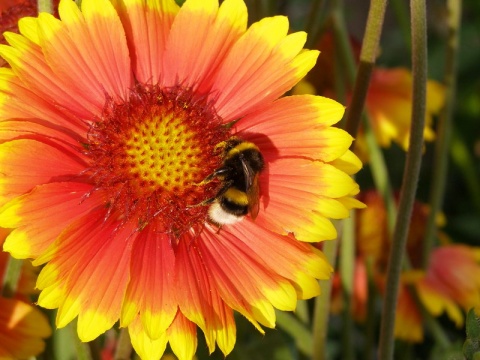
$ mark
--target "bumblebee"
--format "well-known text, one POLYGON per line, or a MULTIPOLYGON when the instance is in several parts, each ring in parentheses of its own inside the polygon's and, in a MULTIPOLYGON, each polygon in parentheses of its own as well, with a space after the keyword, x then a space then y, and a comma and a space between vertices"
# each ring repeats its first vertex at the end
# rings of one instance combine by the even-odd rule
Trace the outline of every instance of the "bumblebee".
POLYGON ((216 146, 223 148, 223 161, 222 166, 209 175, 203 182, 208 182, 216 178, 221 180, 221 185, 215 197, 204 202, 206 204, 211 204, 208 212, 210 220, 219 226, 227 224, 232 224, 242 220, 245 215, 250 214, 253 220, 257 217, 259 210, 259 195, 260 197, 258 178, 260 173, 264 167, 264 159, 257 146, 250 142, 242 140, 236 137, 233 137, 228 140, 216 146))

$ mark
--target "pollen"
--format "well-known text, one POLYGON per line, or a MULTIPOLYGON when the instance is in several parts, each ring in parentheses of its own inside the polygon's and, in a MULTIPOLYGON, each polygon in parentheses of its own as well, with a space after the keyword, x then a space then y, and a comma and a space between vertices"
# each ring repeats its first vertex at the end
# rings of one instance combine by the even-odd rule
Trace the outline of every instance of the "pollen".
POLYGON ((184 119, 168 113, 162 117, 156 116, 136 125, 126 137, 125 149, 127 166, 134 177, 139 179, 141 183, 148 187, 151 192, 157 189, 172 192, 177 192, 187 189, 193 183, 202 177, 202 161, 204 161, 201 150, 196 139, 196 133, 183 124, 184 119))
POLYGON ((105 204, 109 209, 109 214, 125 221, 136 220, 140 229, 154 220, 161 231, 170 232, 181 236, 182 232, 205 221, 208 209, 198 205, 215 195, 218 184, 201 182, 220 165, 217 144, 229 138, 226 130, 213 108, 203 98, 195 98, 190 90, 179 87, 166 89, 155 86, 142 86, 138 85, 129 95, 127 100, 119 102, 112 99, 108 100, 101 116, 92 123, 85 146, 85 152, 91 163, 88 173, 95 184, 95 191, 101 191, 105 196, 105 204))

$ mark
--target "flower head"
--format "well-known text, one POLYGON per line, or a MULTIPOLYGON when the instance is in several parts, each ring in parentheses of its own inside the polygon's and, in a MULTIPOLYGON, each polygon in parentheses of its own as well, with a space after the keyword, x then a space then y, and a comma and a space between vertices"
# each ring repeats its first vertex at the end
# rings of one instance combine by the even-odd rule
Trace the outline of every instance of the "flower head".
MULTIPOLYGON (((35 293, 34 286, 35 285, 36 273, 30 263, 24 262, 16 291, 11 294, 15 297, 7 298, 0 295, 0 358, 6 360, 26 359, 39 354, 44 350, 45 346, 44 339, 51 335, 51 328, 45 315, 30 302, 28 295, 35 293)), ((4 279, 6 269, 9 256, 6 252, 0 252, 0 279, 4 279)), ((0 245, 3 245, 5 238, 9 233, 8 230, 0 228, 0 245)))
POLYGON ((332 271, 321 252, 309 243, 335 238, 336 231, 328 218, 345 218, 351 208, 362 205, 352 197, 359 189, 349 175, 359 170, 360 162, 348 149, 352 140, 344 131, 330 126, 341 119, 344 107, 329 99, 313 96, 280 97, 312 68, 319 52, 303 50, 306 33, 288 34, 288 20, 284 17, 266 18, 247 29, 247 10, 242 0, 225 0, 220 7, 217 0, 187 0, 180 9, 174 1, 82 0, 81 11, 72 0, 62 0, 59 6, 60 20, 46 14, 20 20, 20 34, 6 33, 9 46, 0 47, 0 53, 12 67, 0 69, 0 123, 3 128, 0 149, 0 225, 14 228, 4 247, 18 258, 33 258, 36 265, 45 264, 36 285, 42 290, 38 302, 46 308, 57 308, 57 326, 62 327, 78 316, 78 334, 84 342, 95 338, 118 322, 129 329, 133 345, 142 358, 160 358, 168 342, 179 359, 190 359, 195 352, 197 325, 204 333, 210 352, 217 346, 227 355, 235 343, 234 309, 246 317, 259 330, 276 325, 274 309, 294 310, 297 298, 309 298, 319 293, 317 279, 327 279, 332 271), (209 208, 222 196, 242 210, 254 199, 250 192, 258 184, 259 213, 255 220, 241 212, 235 224, 218 226, 209 218, 209 208), (262 171, 252 171, 245 159, 247 147, 257 149, 265 164, 262 171), (228 168, 226 158, 237 156, 241 164, 228 168), (232 137, 246 146, 230 147, 232 137), (238 172, 232 181, 232 168, 238 172))

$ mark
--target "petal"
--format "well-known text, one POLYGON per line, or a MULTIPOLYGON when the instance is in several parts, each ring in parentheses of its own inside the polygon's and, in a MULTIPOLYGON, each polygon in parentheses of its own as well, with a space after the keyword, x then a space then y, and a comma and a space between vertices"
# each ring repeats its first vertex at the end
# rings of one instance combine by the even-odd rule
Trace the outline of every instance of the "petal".
POLYGON ((204 331, 206 342, 210 352, 215 349, 215 341, 217 341, 221 350, 226 354, 230 352, 235 341, 235 324, 232 310, 226 306, 220 297, 208 271, 202 259, 199 251, 188 236, 184 236, 179 242, 176 257, 176 271, 177 279, 176 296, 179 303, 180 310, 186 318, 199 326, 204 331))
POLYGON ((29 304, 15 299, 9 299, 0 297, 0 359, 25 359, 40 354, 45 349, 45 343, 43 339, 51 336, 51 328, 47 318, 41 311, 29 304))
POLYGON ((168 236, 159 232, 154 226, 150 225, 141 231, 136 240, 132 250, 132 256, 131 271, 132 277, 129 283, 122 310, 121 325, 126 326, 140 313, 143 328, 151 339, 156 340, 165 332, 172 322, 177 312, 177 303, 172 290, 175 286, 174 278, 175 256, 168 236))
POLYGON ((209 90, 218 66, 223 62, 226 55, 232 46, 245 31, 247 24, 247 10, 243 1, 237 0, 226 0, 219 9, 217 0, 192 0, 185 3, 181 8, 173 23, 168 41, 165 55, 164 72, 162 83, 166 86, 172 86, 180 82, 188 87, 193 86, 198 87, 200 92, 205 92, 209 90))
POLYGON ((188 360, 193 359, 197 348, 197 338, 196 325, 190 321, 179 311, 168 330, 168 337, 171 348, 179 360, 188 360))
MULTIPOLYGON (((78 136, 74 133, 82 133, 86 131, 85 124, 77 118, 67 114, 52 102, 47 101, 23 85, 19 78, 18 79, 10 68, 0 68, 0 119, 10 119, 14 118, 29 119, 33 122, 27 123, 32 127, 28 129, 29 133, 35 132, 36 123, 48 129, 42 134, 56 138, 60 136, 63 141, 71 141, 71 138, 75 138, 78 142, 78 136), (30 118, 43 119, 36 121, 30 118), (52 132, 50 135, 48 131, 52 132)), ((18 126, 16 137, 21 130, 21 126, 18 126)), ((2 120, 2 129, 6 126, 2 120)))
POLYGON ((262 195, 260 209, 256 222, 260 225, 280 234, 285 235, 292 233, 298 240, 303 241, 316 242, 336 238, 336 231, 332 223, 325 216, 336 218, 343 218, 348 216, 348 211, 340 201, 331 201, 331 198, 341 198, 357 191, 359 186, 349 176, 330 165, 319 162, 300 159, 282 159, 268 164, 266 174, 260 175, 260 185, 262 195), (329 206, 324 209, 325 204, 329 206))
POLYGON ((35 258, 41 255, 48 247, 70 223, 83 216, 92 209, 102 204, 101 198, 95 192, 89 199, 84 196, 91 191, 92 185, 80 183, 52 183, 35 187, 31 192, 14 199, 0 209, 0 226, 7 228, 15 228, 5 242, 4 250, 10 252, 15 258, 35 258))
POLYGON ((224 241, 235 241, 239 247, 249 254, 261 254, 261 260, 270 271, 290 280, 297 291, 297 296, 304 299, 319 295, 319 289, 317 279, 330 279, 333 270, 323 254, 310 244, 300 242, 291 236, 283 236, 270 231, 261 226, 257 222, 250 221, 248 218, 234 226, 224 226, 221 232, 226 240, 224 241))
POLYGON ((341 129, 329 126, 330 123, 334 123, 340 120, 344 111, 344 107, 332 100, 320 97, 304 96, 294 96, 281 98, 265 108, 253 114, 248 115, 238 122, 239 137, 244 138, 256 144, 260 149, 267 161, 273 161, 276 157, 299 156, 329 162, 343 155, 348 149, 352 142, 352 137, 341 129), (244 130, 245 134, 241 135, 244 130))
POLYGON ((82 12, 73 1, 62 1, 59 6, 60 21, 48 16, 39 17, 39 28, 41 45, 47 62, 64 88, 68 89, 84 102, 95 105, 99 110, 103 108, 105 101, 106 94, 115 98, 126 98, 128 89, 133 86, 131 76, 129 55, 122 24, 112 4, 107 0, 84 0, 82 4, 82 12))
POLYGON ((172 0, 159 0, 146 2, 138 0, 112 1, 116 7, 123 24, 125 30, 127 42, 132 59, 132 66, 135 77, 140 83, 157 83, 164 74, 163 67, 163 60, 167 39, 174 19, 180 7, 172 0))
POLYGON ((135 238, 131 225, 127 224, 122 227, 117 223, 111 220, 105 220, 107 210, 102 208, 73 223, 68 229, 67 228, 46 253, 34 261, 34 265, 38 265, 48 261, 47 265, 42 269, 38 279, 37 287, 43 290, 38 301, 40 305, 49 308, 59 307, 57 315, 57 327, 63 327, 78 314, 78 336, 83 341, 90 341, 113 326, 119 317, 122 303, 130 275, 130 255, 132 243, 135 238))
POLYGON ((0 177, 0 205, 5 204, 9 200, 26 192, 31 190, 34 186, 51 182, 53 178, 57 180, 66 179, 78 176, 85 167, 85 166, 76 154, 59 145, 49 141, 41 141, 26 139, 18 139, 0 144, 0 167, 2 170, 0 177))
MULTIPOLYGON (((66 109, 76 117, 83 119, 87 119, 92 118, 93 114, 99 111, 93 104, 82 102, 82 97, 76 97, 70 91, 71 86, 63 87, 61 82, 56 76, 50 66, 46 63, 44 55, 39 45, 33 43, 19 34, 5 33, 5 37, 10 42, 11 46, 0 45, 0 54, 4 59, 8 61, 14 73, 25 87, 29 89, 35 94, 50 104, 59 108, 66 109)), ((37 20, 37 24, 41 22, 50 26, 57 24, 57 20, 48 14, 43 12, 37 20)), ((28 98, 26 99, 18 98, 23 102, 28 102, 28 98)))
POLYGON ((154 340, 149 337, 146 332, 139 318, 137 320, 132 322, 128 328, 132 345, 138 355, 141 359, 148 360, 157 360, 161 358, 165 351, 167 343, 167 333, 163 333, 162 336, 154 340))
POLYGON ((306 39, 306 33, 295 33, 287 36, 288 26, 288 21, 286 17, 279 17, 266 18, 252 25, 234 45, 222 64, 212 89, 212 95, 219 115, 228 121, 237 119, 255 110, 255 108, 275 100, 292 87, 314 66, 318 51, 301 51, 306 39))
POLYGON ((296 293, 290 282, 269 269, 259 257, 241 247, 242 243, 236 238, 227 233, 222 231, 217 235, 214 231, 205 230, 201 236, 203 241, 199 242, 198 247, 210 274, 216 285, 221 296, 229 306, 243 314, 248 318, 252 318, 266 326, 272 327, 276 324, 272 306, 282 310, 294 310, 296 305, 296 293))

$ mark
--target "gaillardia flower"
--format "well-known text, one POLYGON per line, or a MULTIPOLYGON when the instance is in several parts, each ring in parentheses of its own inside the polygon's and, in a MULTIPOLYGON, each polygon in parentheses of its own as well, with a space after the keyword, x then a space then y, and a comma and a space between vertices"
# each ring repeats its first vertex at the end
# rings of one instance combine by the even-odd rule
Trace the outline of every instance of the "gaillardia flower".
POLYGON ((352 198, 359 188, 349 175, 359 170, 361 163, 348 149, 353 139, 343 131, 330 126, 342 118, 344 107, 329 99, 310 95, 279 98, 312 68, 319 52, 303 50, 306 33, 288 34, 288 20, 280 16, 261 20, 247 29, 247 9, 242 0, 225 0, 220 7, 217 0, 187 0, 180 9, 173 0, 82 0, 81 9, 71 0, 60 1, 59 19, 47 14, 19 21, 20 34, 6 33, 8 44, 1 47, 0 52, 12 68, 0 68, 0 169, 0 226, 14 228, 3 248, 18 258, 33 258, 35 266, 44 264, 36 286, 42 290, 37 303, 47 308, 58 308, 56 324, 61 328, 78 316, 78 333, 81 340, 90 341, 117 323, 129 330, 134 347, 142 358, 159 359, 168 342, 179 359, 190 359, 195 352, 197 325, 204 333, 210 352, 218 345, 225 355, 232 350, 235 340, 234 310, 242 314, 258 329, 275 326, 275 309, 294 310, 298 298, 309 298, 319 293, 318 279, 327 279, 333 270, 312 243, 337 237, 329 218, 346 218, 349 210, 362 204, 352 198), (218 204, 219 191, 229 206, 228 221, 211 221, 209 209, 218 204), (252 169, 248 159, 252 152, 261 154, 264 169, 252 169), (258 214, 255 220, 245 212, 259 197, 258 214), (225 167, 227 158, 239 160, 231 168, 225 167))
MULTIPOLYGON (((0 295, 0 359, 5 360, 14 360, 30 358, 43 352, 45 345, 44 339, 50 336, 52 331, 47 318, 42 312, 31 303, 28 296, 36 291, 34 289, 36 273, 32 265, 28 262, 24 261, 22 269, 16 290, 10 292, 13 297, 7 298, 0 295)), ((5 273, 10 255, 4 252, 0 252, 0 279, 4 279, 5 273)), ((0 228, 0 246, 2 246, 6 237, 10 231, 9 230, 0 228)))

